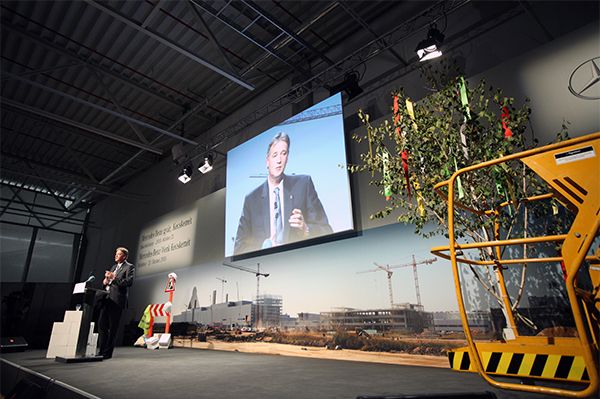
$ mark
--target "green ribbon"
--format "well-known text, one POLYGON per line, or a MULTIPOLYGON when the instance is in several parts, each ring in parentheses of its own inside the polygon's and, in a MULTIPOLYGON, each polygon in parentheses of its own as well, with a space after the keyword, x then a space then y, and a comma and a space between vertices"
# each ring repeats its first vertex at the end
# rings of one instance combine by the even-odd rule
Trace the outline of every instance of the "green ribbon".
MULTIPOLYGON (((457 183, 457 187, 459 199, 463 199, 465 195, 464 196, 464 191, 461 180, 460 175, 456 178, 457 183)), ((456 158, 454 158, 454 160, 455 170, 458 171, 458 167, 457 165, 456 158)))
POLYGON ((464 108, 466 113, 466 117, 471 120, 470 109, 468 103, 468 99, 467 95, 466 84, 464 79, 465 78, 461 76, 459 79, 459 87, 461 103, 462 104, 464 108))
POLYGON ((384 193, 386 200, 390 200, 392 195, 391 176, 391 172, 389 166, 389 154, 387 149, 383 148, 382 151, 383 175, 384 189, 384 193))

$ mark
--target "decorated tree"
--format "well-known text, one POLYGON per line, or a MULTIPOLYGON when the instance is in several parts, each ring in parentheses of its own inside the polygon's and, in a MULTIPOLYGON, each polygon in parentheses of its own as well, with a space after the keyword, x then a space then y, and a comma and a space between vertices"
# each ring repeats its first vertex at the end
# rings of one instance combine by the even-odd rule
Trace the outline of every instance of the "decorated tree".
MULTIPOLYGON (((538 143, 528 133, 530 109, 527 100, 519 106, 514 98, 505 96, 501 90, 493 88, 484 81, 470 86, 462 76, 452 77, 453 69, 445 66, 441 71, 426 70, 425 74, 432 88, 432 93, 415 103, 402 89, 392 93, 393 114, 377 127, 372 124, 368 115, 359 110, 359 116, 366 129, 354 135, 354 141, 368 143, 368 149, 360 155, 360 163, 348 165, 350 172, 370 172, 371 184, 377 186, 386 200, 385 206, 370 218, 381 218, 394 214, 399 222, 416 225, 416 232, 426 237, 437 234, 448 234, 447 211, 447 200, 434 191, 434 185, 449 179, 458 169, 522 151, 538 143)), ((469 241, 480 242, 521 234, 531 229, 548 230, 560 225, 555 219, 564 216, 556 211, 556 203, 538 204, 534 207, 526 205, 523 199, 546 190, 535 174, 517 160, 462 175, 455 182, 456 199, 462 205, 455 212, 455 234, 469 241), (503 227, 500 238, 494 230, 495 221, 503 227), (536 219, 535 227, 529 224, 531 219, 536 219), (484 212, 491 209, 498 209, 497 213, 484 212), (498 207, 503 203, 508 206, 498 207)), ((492 296, 502 305, 492 271, 470 268, 475 277, 492 296)), ((519 290, 513 308, 517 306, 523 292, 526 266, 523 265, 521 277, 515 276, 519 290)), ((479 251, 479 259, 493 260, 495 256, 490 247, 479 251)), ((518 316, 528 325, 533 324, 518 316)))

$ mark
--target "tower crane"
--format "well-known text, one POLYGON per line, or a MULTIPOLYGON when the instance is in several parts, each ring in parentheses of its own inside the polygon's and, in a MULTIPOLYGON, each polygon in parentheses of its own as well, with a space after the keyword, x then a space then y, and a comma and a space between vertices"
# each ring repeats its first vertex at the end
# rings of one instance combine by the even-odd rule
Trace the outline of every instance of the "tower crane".
POLYGON ((254 274, 255 274, 257 280, 256 303, 256 309, 257 313, 256 316, 257 326, 259 321, 259 297, 260 289, 259 291, 260 283, 260 277, 267 277, 271 274, 265 273, 260 273, 260 263, 257 263, 257 270, 254 270, 245 266, 235 264, 225 261, 221 263, 225 266, 229 267, 254 274))
POLYGON ((412 255, 412 263, 392 265, 387 264, 383 265, 374 262, 374 264, 377 268, 364 271, 356 273, 362 273, 373 272, 381 270, 387 273, 390 301, 391 307, 393 307, 393 300, 391 278, 393 273, 392 269, 408 267, 412 266, 414 275, 415 287, 418 307, 422 309, 422 304, 421 300, 419 284, 418 280, 417 265, 426 264, 430 264, 436 261, 438 258, 431 258, 423 260, 417 261, 416 260, 414 255, 412 255))
POLYGON ((389 269, 408 267, 412 266, 413 270, 414 277, 417 302, 419 308, 422 308, 422 304, 421 300, 419 284, 418 280, 417 265, 426 264, 430 264, 438 260, 436 258, 432 258, 421 260, 417 262, 415 259, 414 253, 412 256, 412 263, 396 265, 387 265, 389 269))
POLYGON ((381 270, 386 272, 387 274, 389 292, 390 306, 392 309, 394 305, 393 302, 393 296, 391 279, 393 274, 393 271, 391 271, 389 265, 380 265, 376 263, 374 263, 377 267, 378 268, 362 271, 357 272, 357 274, 367 273, 371 272, 375 272, 381 270))

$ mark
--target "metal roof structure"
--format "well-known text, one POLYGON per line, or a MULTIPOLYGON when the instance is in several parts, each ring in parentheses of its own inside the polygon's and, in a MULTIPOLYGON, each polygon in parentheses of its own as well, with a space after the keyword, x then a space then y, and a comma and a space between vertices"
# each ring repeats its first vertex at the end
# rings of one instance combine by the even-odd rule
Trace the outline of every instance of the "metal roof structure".
POLYGON ((216 148, 251 123, 282 106, 298 101, 313 91, 339 83, 345 75, 377 57, 387 57, 402 68, 416 68, 418 63, 414 54, 398 50, 404 46, 412 48, 432 23, 459 11, 462 24, 446 34, 448 43, 469 41, 491 26, 508 23, 513 17, 525 15, 531 25, 547 42, 598 17, 598 2, 530 2, 526 1, 476 2, 461 0, 435 1, 368 1, 184 0, 109 1, 99 0, 55 1, 2 1, 0 5, 2 39, 1 60, 1 189, 0 217, 26 217, 32 225, 48 228, 67 222, 81 226, 91 205, 107 197, 114 196, 136 200, 136 194, 124 192, 121 187, 176 150, 194 158, 216 148), (226 129, 214 131, 217 124, 283 82, 299 82, 226 129), (38 195, 51 199, 39 202, 38 195), (563 17, 558 23, 557 12, 563 17))

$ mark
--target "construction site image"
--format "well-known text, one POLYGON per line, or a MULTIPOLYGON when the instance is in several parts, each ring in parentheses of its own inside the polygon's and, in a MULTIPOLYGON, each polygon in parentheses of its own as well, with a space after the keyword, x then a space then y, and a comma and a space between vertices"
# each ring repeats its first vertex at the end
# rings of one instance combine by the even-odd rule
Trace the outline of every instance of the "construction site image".
POLYGON ((498 388, 577 398, 598 397, 598 383, 600 287, 600 133, 595 133, 460 169, 449 179, 436 185, 436 191, 447 200, 449 245, 433 248, 432 253, 451 261, 457 298, 467 346, 449 351, 450 366, 460 372, 477 372, 491 385, 498 388), (523 171, 520 181, 502 180, 504 200, 491 203, 483 198, 478 205, 461 199, 457 187, 461 179, 488 181, 492 192, 499 192, 498 181, 492 178, 500 168, 523 171), (488 308, 492 327, 497 334, 494 340, 481 340, 476 333, 477 328, 469 314, 488 308), (456 233, 464 225, 480 225, 479 240, 465 240, 456 233), (515 184, 521 185, 522 198, 514 196, 515 184))
POLYGON ((357 361, 450 368, 460 373, 476 372, 494 388, 573 398, 597 398, 599 386, 600 264, 600 133, 595 133, 458 169, 448 180, 438 183, 434 190, 447 202, 448 245, 431 248, 432 255, 414 254, 410 262, 394 264, 373 263, 356 273, 370 273, 387 282, 389 305, 372 308, 335 307, 318 313, 302 313, 292 316, 282 313, 284 296, 260 293, 259 280, 269 276, 261 271, 231 264, 227 265, 256 276, 256 296, 250 300, 230 301, 224 297, 218 304, 214 290, 212 305, 191 307, 175 317, 170 327, 174 346, 357 361), (453 279, 446 282, 456 290, 457 311, 427 311, 421 302, 419 270, 424 268, 451 267, 453 279), (398 303, 394 299, 392 275, 404 268, 413 277, 416 296, 410 302, 398 303), (463 180, 487 186, 495 198, 469 198, 457 188, 463 180), (514 176, 508 173, 500 180, 498 171, 520 171, 514 176), (463 233, 465 226, 475 226, 469 238, 463 233))

